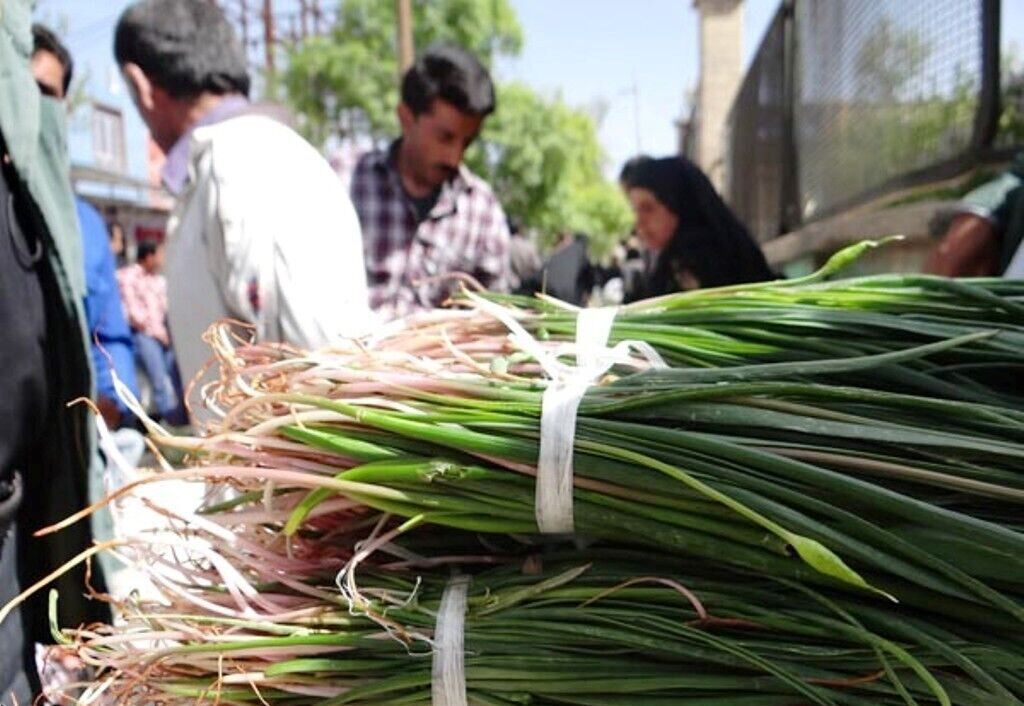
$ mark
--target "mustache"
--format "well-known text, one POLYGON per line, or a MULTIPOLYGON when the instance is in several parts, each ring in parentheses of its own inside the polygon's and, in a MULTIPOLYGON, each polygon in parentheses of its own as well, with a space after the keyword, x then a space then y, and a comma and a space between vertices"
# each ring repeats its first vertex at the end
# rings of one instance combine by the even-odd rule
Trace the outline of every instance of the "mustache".
POLYGON ((445 164, 436 164, 435 168, 443 172, 448 179, 453 178, 458 172, 458 168, 445 164))

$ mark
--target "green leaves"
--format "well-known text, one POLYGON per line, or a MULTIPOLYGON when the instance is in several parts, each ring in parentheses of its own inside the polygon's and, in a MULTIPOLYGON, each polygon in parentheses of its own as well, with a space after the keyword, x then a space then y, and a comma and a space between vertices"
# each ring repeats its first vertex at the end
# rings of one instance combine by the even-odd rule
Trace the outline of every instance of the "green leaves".
POLYGON ((787 531, 783 531, 777 534, 793 547, 800 557, 818 572, 836 579, 841 582, 878 593, 893 601, 898 602, 897 598, 868 584, 859 573, 853 570, 838 556, 820 542, 787 531))
MULTIPOLYGON (((497 110, 485 122, 481 139, 465 156, 470 167, 493 185, 507 213, 528 227, 536 228, 551 239, 568 230, 591 233, 593 256, 604 257, 632 225, 632 213, 617 186, 603 178, 605 156, 598 139, 596 122, 588 112, 569 106, 558 96, 542 95, 523 83, 498 85, 497 110)), ((395 46, 395 3, 389 0, 347 0, 341 4, 338 21, 330 36, 309 39, 292 50, 283 80, 291 107, 299 114, 301 127, 313 144, 323 144, 329 137, 368 138, 380 143, 397 137, 398 71, 395 46)), ((523 32, 509 0, 435 0, 414 2, 414 43, 418 53, 434 42, 449 42, 465 47, 490 66, 497 57, 518 55, 524 40, 523 32)))
MULTIPOLYGON (((305 134, 317 145, 339 130, 343 137, 370 137, 380 140, 394 137, 397 133, 398 71, 395 43, 395 3, 372 0, 345 0, 340 6, 337 22, 328 36, 311 38, 296 46, 290 53, 284 83, 290 104, 299 113, 305 134)), ((513 56, 521 49, 523 34, 514 11, 506 0, 437 0, 429 2, 413 2, 414 44, 418 52, 435 42, 455 43, 467 48, 489 65, 496 56, 513 56)))
POLYGON ((590 568, 589 564, 570 569, 561 573, 507 593, 492 594, 481 608, 474 610, 474 615, 480 617, 505 610, 530 599, 537 598, 552 589, 568 584, 587 572, 590 568))
MULTIPOLYGON (((379 140, 394 137, 397 132, 395 110, 397 106, 399 73, 395 45, 395 3, 372 0, 346 0, 340 4, 338 19, 329 36, 312 38, 300 44, 290 53, 284 81, 289 101, 301 117, 305 132, 318 145, 339 129, 344 137, 369 136, 379 140)), ((515 55, 521 49, 523 34, 514 11, 506 0, 435 0, 413 3, 415 48, 419 52, 434 42, 452 42, 467 48, 488 64, 498 55, 515 55)))
POLYGON ((602 171, 605 157, 597 136, 597 125, 589 114, 566 104, 558 95, 544 96, 520 82, 499 86, 498 109, 486 122, 479 146, 472 149, 466 158, 470 166, 491 183, 508 213, 528 226, 539 229, 552 243, 564 231, 581 231, 591 235, 592 255, 607 255, 632 224, 632 214, 619 188, 604 178, 602 171))

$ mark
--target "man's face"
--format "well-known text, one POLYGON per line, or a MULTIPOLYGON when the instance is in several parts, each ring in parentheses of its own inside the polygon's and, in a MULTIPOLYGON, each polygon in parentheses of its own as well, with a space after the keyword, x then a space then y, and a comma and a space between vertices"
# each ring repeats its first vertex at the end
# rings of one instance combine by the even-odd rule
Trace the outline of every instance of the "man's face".
POLYGON ((129 63, 122 66, 122 74, 132 100, 154 140, 165 154, 169 151, 185 131, 181 118, 182 113, 177 104, 168 94, 153 83, 137 65, 129 63))
POLYGON ((163 245, 159 245, 156 249, 150 256, 143 261, 143 268, 150 274, 157 274, 163 271, 164 264, 164 249, 163 245))
POLYGON ((398 109, 402 129, 403 149, 412 178, 423 186, 437 189, 456 175, 465 151, 480 133, 484 117, 462 112, 447 102, 436 99, 428 110, 416 117, 404 103, 398 109))
POLYGON ((65 98, 64 87, 64 68, 60 61, 53 53, 41 49, 33 54, 31 60, 31 67, 33 75, 43 94, 61 100, 65 98))

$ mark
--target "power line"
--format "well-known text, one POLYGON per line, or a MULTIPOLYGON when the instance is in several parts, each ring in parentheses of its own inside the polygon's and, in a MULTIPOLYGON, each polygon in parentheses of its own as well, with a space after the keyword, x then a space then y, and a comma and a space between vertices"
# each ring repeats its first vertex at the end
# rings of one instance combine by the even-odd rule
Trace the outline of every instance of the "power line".
POLYGON ((412 9, 410 0, 396 0, 397 36, 397 43, 399 50, 399 59, 398 66, 400 77, 412 65, 414 58, 413 25, 412 9))
POLYGON ((328 34, 335 23, 331 11, 324 9, 320 0, 214 0, 236 28, 250 64, 262 69, 268 76, 276 71, 278 62, 277 47, 290 47, 311 38, 328 34))
POLYGON ((264 30, 264 53, 265 69, 267 76, 272 76, 275 72, 275 61, 274 48, 276 43, 275 20, 272 0, 263 0, 263 11, 262 18, 264 30))

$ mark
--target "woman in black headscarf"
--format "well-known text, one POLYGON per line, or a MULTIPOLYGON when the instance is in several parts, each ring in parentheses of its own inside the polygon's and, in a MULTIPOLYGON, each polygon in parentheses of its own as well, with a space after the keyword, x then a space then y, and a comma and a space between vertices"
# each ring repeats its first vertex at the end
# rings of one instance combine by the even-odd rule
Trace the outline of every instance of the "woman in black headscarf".
POLYGON ((646 271, 636 290, 627 293, 627 302, 684 290, 769 280, 774 277, 760 249, 743 225, 725 204, 703 172, 689 160, 681 157, 642 158, 628 162, 620 178, 635 212, 637 234, 646 249, 646 271))

